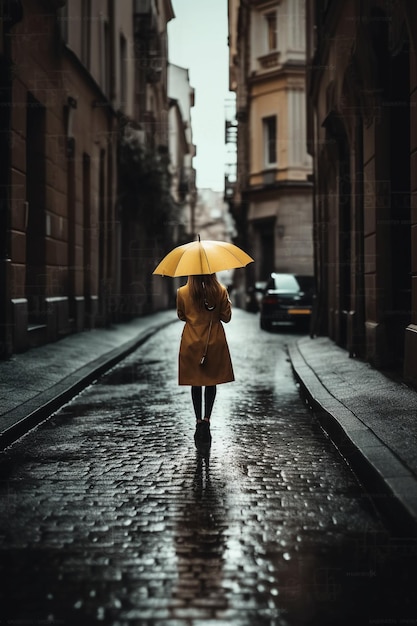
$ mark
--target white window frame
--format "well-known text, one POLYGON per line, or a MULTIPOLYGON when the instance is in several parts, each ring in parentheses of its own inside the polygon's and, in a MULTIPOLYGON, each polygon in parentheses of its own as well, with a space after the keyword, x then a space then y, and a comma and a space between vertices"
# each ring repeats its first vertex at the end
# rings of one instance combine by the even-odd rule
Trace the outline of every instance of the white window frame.
POLYGON ((278 50, 278 42, 277 19, 277 12, 276 10, 270 11, 264 14, 264 16, 266 27, 266 33, 267 53, 272 52, 278 50))

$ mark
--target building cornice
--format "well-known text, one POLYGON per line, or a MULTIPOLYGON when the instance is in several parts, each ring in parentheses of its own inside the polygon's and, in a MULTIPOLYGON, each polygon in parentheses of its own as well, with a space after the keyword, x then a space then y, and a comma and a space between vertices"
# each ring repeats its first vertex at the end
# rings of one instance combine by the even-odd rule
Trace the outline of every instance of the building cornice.
POLYGON ((298 77, 305 75, 306 67, 304 62, 288 62, 277 68, 271 71, 259 72, 253 72, 248 78, 248 84, 253 84, 271 81, 271 80, 279 78, 284 78, 293 76, 298 77))
POLYGON ((165 4, 166 18, 167 22, 168 22, 176 17, 174 11, 173 6, 171 0, 165 0, 165 4))
POLYGON ((277 197, 277 192, 284 191, 286 195, 291 190, 295 192, 302 190, 310 192, 314 184, 310 181, 288 180, 290 181, 279 181, 267 186, 256 186, 246 187, 242 192, 248 200, 249 200, 261 197, 277 197))

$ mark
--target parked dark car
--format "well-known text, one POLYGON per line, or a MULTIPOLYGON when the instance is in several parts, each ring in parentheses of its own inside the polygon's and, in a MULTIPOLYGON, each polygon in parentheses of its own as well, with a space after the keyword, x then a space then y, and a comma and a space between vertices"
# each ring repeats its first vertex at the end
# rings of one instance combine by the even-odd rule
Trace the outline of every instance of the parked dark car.
POLYGON ((300 325, 307 326, 311 317, 314 292, 314 276, 300 275, 285 273, 272 273, 267 283, 265 291, 260 303, 260 325, 262 329, 267 330, 271 328, 274 322, 293 322, 300 325))

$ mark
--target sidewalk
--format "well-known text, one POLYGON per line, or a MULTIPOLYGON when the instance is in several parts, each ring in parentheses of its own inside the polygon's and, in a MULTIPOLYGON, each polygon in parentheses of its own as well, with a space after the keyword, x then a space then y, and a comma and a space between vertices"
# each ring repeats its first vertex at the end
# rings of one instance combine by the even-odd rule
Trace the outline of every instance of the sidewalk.
POLYGON ((160 328, 177 320, 175 311, 169 310, 138 318, 126 323, 113 325, 109 328, 96 329, 68 336, 54 343, 33 349, 21 354, 13 355, 8 361, 0 361, 0 449, 6 447, 56 410, 102 373, 140 345, 160 328))
POLYGON ((349 357, 347 352, 325 337, 313 338, 305 337, 293 343, 288 349, 294 373, 299 382, 322 426, 348 461, 380 510, 387 516, 396 529, 417 537, 417 392, 400 382, 395 382, 368 364, 349 357))

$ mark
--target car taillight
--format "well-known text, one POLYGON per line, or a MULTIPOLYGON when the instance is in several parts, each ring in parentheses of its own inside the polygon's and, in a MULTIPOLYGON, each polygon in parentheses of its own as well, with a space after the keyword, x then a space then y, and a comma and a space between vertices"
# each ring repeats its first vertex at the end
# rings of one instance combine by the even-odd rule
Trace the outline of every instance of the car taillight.
POLYGON ((265 296, 263 299, 263 303, 266 304, 275 304, 279 302, 279 298, 276 296, 265 296))

